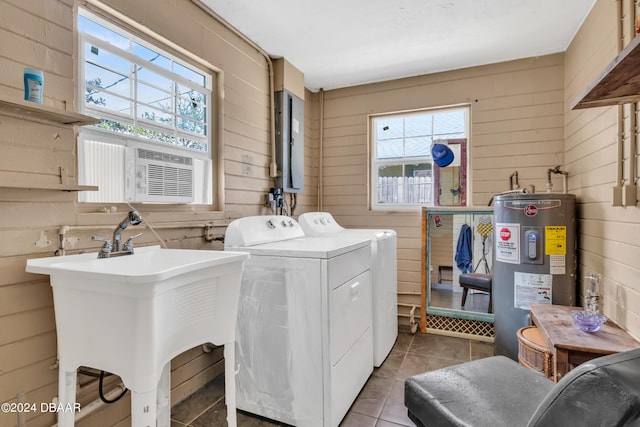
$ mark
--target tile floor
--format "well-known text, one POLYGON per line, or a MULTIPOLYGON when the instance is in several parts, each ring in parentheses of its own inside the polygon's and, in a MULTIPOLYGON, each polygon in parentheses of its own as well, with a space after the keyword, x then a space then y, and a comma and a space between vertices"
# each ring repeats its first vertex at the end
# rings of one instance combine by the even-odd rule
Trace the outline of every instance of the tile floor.
MULTIPOLYGON (((409 420, 403 398, 405 379, 419 373, 493 355, 494 349, 492 344, 472 340, 428 334, 411 334, 408 329, 401 329, 396 343, 390 354, 380 368, 376 368, 341 423, 341 427, 385 427, 414 426, 413 422, 409 420)), ((192 396, 172 409, 172 427, 209 427, 226 426, 226 412, 224 404, 224 378, 218 377, 192 396)), ((283 424, 238 411, 238 427, 255 427, 278 426, 283 424)))

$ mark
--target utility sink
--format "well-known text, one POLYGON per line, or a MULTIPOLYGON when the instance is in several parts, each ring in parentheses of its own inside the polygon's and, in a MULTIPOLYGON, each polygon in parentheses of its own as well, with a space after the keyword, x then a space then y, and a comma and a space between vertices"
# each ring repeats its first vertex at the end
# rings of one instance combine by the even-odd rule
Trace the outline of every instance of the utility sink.
MULTIPOLYGON (((123 283, 155 283, 214 266, 220 266, 236 261, 242 261, 248 257, 248 253, 217 251, 174 249, 162 249, 158 246, 136 248, 134 255, 98 259, 96 253, 89 253, 56 257, 33 259, 27 260, 27 272, 54 275, 63 274, 67 277, 74 277, 88 279, 106 280, 123 283)), ((92 284, 82 282, 85 287, 92 284)), ((129 288, 133 293, 135 288, 129 288)))
MULTIPOLYGON (((226 398, 229 426, 236 426, 235 410, 234 349, 236 316, 243 263, 250 256, 243 252, 167 249, 154 246, 136 249, 133 255, 99 259, 95 253, 27 260, 27 272, 49 275, 53 291, 58 343, 59 373, 59 398, 62 405, 75 403, 76 372, 78 367, 87 366, 119 375, 132 394, 132 426, 157 426, 170 426, 170 360, 188 349, 208 342, 225 346, 226 398)), ((58 422, 59 427, 74 426, 74 413, 60 412, 58 422)))

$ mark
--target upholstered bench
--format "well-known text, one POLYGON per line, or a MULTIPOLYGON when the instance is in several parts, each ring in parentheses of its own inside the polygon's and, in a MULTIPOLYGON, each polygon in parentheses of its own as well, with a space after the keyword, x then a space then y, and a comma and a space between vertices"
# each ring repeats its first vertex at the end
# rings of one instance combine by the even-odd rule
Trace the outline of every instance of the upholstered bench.
POLYGON ((461 308, 464 308, 469 288, 470 289, 489 293, 489 303, 487 312, 492 313, 492 297, 491 293, 492 289, 492 276, 488 274, 476 273, 467 273, 459 275, 459 283, 463 290, 461 304, 461 308))
POLYGON ((503 426, 516 427, 523 426, 640 426, 640 348, 591 360, 572 370, 556 384, 539 374, 503 356, 496 356, 465 363, 411 377, 405 381, 405 402, 409 416, 419 427, 458 426, 488 427, 503 426))

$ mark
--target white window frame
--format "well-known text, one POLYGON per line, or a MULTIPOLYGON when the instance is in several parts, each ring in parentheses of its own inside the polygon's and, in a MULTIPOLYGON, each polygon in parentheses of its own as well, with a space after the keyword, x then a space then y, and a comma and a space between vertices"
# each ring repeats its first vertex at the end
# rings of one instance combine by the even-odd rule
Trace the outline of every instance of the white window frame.
MULTIPOLYGON (((369 202, 371 210, 391 211, 398 210, 415 210, 427 206, 435 206, 435 183, 436 179, 435 174, 438 168, 434 164, 429 147, 428 154, 421 156, 405 157, 405 156, 381 159, 377 158, 378 149, 376 124, 378 120, 402 118, 414 115, 435 114, 455 110, 463 110, 465 113, 464 136, 459 135, 433 134, 433 125, 431 134, 426 134, 422 136, 431 138, 432 143, 440 140, 455 139, 466 139, 468 143, 470 116, 470 106, 465 104, 443 107, 370 115, 369 120, 370 155, 369 168, 370 183, 369 188, 369 202), (402 166, 404 171, 405 166, 425 163, 431 165, 431 200, 427 202, 409 203, 380 203, 378 194, 379 176, 378 171, 380 166, 402 166)), ((465 188, 469 188, 468 177, 465 188)), ((403 134, 403 139, 408 137, 403 134)))
MULTIPOLYGON (((185 61, 161 47, 162 42, 151 43, 137 36, 130 31, 107 20, 85 9, 79 8, 78 14, 118 34, 132 42, 158 53, 175 63, 192 70, 204 76, 204 87, 184 77, 112 45, 89 34, 78 31, 78 108, 81 113, 102 119, 111 120, 131 125, 135 130, 139 127, 172 135, 176 139, 185 137, 198 142, 206 146, 206 150, 201 150, 170 143, 162 142, 132 134, 120 133, 93 126, 81 127, 78 137, 80 179, 82 175, 80 164, 83 160, 83 151, 81 147, 84 140, 97 140, 107 143, 131 147, 145 145, 157 150, 179 153, 186 156, 205 161, 210 166, 205 168, 206 175, 202 184, 206 192, 210 193, 206 204, 214 205, 215 201, 215 186, 211 183, 217 166, 214 162, 217 148, 214 143, 216 134, 214 112, 219 106, 213 90, 215 72, 185 61), (85 42, 102 49, 117 50, 118 56, 137 64, 143 63, 144 67, 174 82, 174 90, 171 96, 172 111, 168 113, 174 116, 174 126, 169 126, 139 117, 136 110, 140 102, 137 98, 134 72, 130 75, 132 115, 120 115, 113 111, 85 102, 86 87, 85 68, 85 42), (206 99, 205 108, 205 137, 178 128, 175 118, 179 117, 175 101, 177 97, 175 87, 176 83, 184 87, 194 89, 204 94, 206 99)), ((127 200, 115 201, 125 203, 127 200)))

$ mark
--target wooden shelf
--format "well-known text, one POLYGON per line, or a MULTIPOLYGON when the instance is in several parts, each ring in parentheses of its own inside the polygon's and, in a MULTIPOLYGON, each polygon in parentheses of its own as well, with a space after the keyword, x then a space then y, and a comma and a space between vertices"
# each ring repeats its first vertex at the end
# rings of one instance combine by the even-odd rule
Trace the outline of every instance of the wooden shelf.
MULTIPOLYGON (((31 121, 53 123, 68 126, 80 126, 100 123, 99 119, 73 112, 66 111, 32 102, 21 100, 9 100, 0 98, 0 113, 9 116, 31 121)), ((76 192, 77 191, 97 191, 99 187, 72 184, 68 183, 68 178, 62 166, 60 169, 60 183, 30 183, 20 181, 14 177, 2 177, 4 182, 0 181, 0 188, 9 189, 46 190, 76 192)))
POLYGON ((616 57, 604 70, 589 86, 580 97, 579 97, 571 104, 571 109, 582 109, 594 107, 609 106, 635 102, 640 101, 640 36, 636 36, 616 57))
POLYGON ((9 100, 0 98, 0 112, 11 116, 34 121, 46 121, 70 126, 74 125, 81 126, 100 123, 99 119, 73 112, 62 110, 37 103, 21 100, 9 100))
POLYGON ((12 183, 8 184, 0 183, 0 188, 13 189, 43 190, 68 191, 66 192, 89 191, 97 191, 99 187, 95 186, 91 186, 70 184, 28 184, 12 183))

